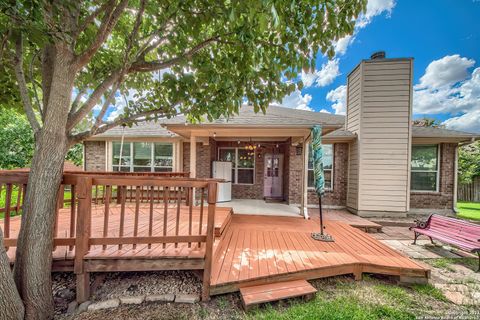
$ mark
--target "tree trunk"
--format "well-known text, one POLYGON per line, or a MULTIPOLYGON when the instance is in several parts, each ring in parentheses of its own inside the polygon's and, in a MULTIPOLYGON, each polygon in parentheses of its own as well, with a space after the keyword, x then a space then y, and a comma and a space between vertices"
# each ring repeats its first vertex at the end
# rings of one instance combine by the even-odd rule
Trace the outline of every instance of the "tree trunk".
POLYGON ((0 227, 0 298, 0 319, 23 319, 24 313, 24 308, 22 301, 18 292, 16 288, 12 273, 10 267, 10 263, 4 247, 2 230, 0 227))
POLYGON ((48 75, 43 75, 50 77, 49 85, 48 102, 44 107, 45 113, 42 129, 36 134, 36 145, 29 176, 26 195, 23 209, 22 222, 18 241, 14 271, 14 278, 20 295, 24 303, 26 319, 53 319, 53 305, 51 273, 53 238, 57 198, 57 194, 61 183, 64 159, 68 146, 66 127, 73 86, 74 73, 70 67, 71 55, 60 47, 52 47, 47 50, 52 57, 52 64, 48 75))

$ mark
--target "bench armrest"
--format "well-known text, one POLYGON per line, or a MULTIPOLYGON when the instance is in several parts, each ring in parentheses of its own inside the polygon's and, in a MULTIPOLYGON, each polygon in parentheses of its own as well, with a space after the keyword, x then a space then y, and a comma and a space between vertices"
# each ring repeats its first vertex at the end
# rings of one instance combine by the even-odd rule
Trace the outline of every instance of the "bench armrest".
POLYGON ((424 229, 427 227, 429 220, 422 220, 416 219, 418 220, 414 220, 415 224, 417 224, 413 227, 415 228, 424 229))

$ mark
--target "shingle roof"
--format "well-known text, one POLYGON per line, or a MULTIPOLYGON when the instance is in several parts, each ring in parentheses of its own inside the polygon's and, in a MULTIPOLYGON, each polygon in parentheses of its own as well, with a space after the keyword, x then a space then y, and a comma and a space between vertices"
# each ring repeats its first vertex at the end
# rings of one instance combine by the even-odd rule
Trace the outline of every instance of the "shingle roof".
MULTIPOLYGON (((124 134, 125 137, 175 137, 178 135, 161 126, 164 121, 158 121, 156 122, 152 121, 149 122, 143 122, 135 124, 131 127, 125 127, 124 134)), ((120 125, 107 131, 101 134, 95 136, 95 138, 106 137, 104 138, 113 137, 118 137, 122 135, 123 129, 120 125)))
MULTIPOLYGON (((228 119, 222 118, 209 122, 201 123, 200 125, 254 126, 258 127, 279 126, 311 126, 317 124, 342 127, 344 124, 345 116, 326 113, 309 111, 275 106, 268 107, 266 114, 253 112, 253 107, 245 106, 240 109, 239 115, 235 115, 228 119)), ((176 125, 185 124, 186 120, 184 116, 177 116, 176 118, 160 120, 156 122, 143 122, 124 129, 125 137, 178 137, 178 135, 162 126, 176 125)), ((424 127, 413 126, 411 135, 415 138, 479 138, 479 135, 465 132, 442 128, 424 127)), ((346 138, 355 136, 356 135, 346 129, 340 128, 326 135, 327 138, 346 138)), ((119 126, 99 135, 95 136, 95 139, 101 138, 118 137, 122 135, 123 128, 119 126)))
MULTIPOLYGON (((345 117, 341 115, 337 115, 321 112, 317 112, 274 106, 269 106, 264 114, 261 112, 255 113, 252 106, 242 106, 239 111, 239 115, 234 115, 229 118, 222 117, 214 121, 201 123, 201 125, 211 125, 266 126, 280 126, 284 125, 289 126, 310 126, 316 124, 335 126, 343 126, 345 121, 345 117)), ((166 125, 176 125, 185 123, 185 117, 177 117, 166 121, 166 125)))
POLYGON ((478 135, 466 132, 435 127, 426 127, 412 126, 412 136, 415 138, 477 138, 478 135))

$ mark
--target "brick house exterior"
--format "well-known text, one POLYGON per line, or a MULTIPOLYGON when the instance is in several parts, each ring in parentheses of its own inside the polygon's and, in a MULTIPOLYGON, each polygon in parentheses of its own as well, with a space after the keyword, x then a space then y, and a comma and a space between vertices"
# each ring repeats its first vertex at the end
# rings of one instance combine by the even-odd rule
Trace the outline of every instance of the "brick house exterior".
MULTIPOLYGON (((163 155, 155 156, 155 143, 172 143, 171 167, 165 165, 166 169, 189 172, 192 177, 203 178, 212 178, 212 161, 218 160, 219 148, 242 148, 247 143, 261 144, 255 151, 253 184, 232 184, 232 199, 264 199, 264 192, 274 200, 282 200, 289 204, 300 205, 301 211, 306 214, 306 207, 318 205, 318 198, 313 189, 306 187, 308 179, 308 147, 311 141, 311 130, 313 126, 321 126, 323 143, 333 145, 333 188, 325 192, 322 204, 329 207, 345 207, 353 213, 364 216, 405 216, 409 210, 454 210, 456 203, 456 190, 457 148, 460 143, 471 143, 480 137, 470 133, 434 127, 417 127, 412 125, 413 58, 386 58, 375 55, 372 59, 362 60, 347 76, 346 116, 273 106, 269 106, 265 114, 254 112, 253 106, 243 105, 234 116, 192 124, 182 115, 160 122, 148 122, 124 129, 116 127, 85 142, 85 170, 94 171, 112 169, 111 141, 119 141, 121 136, 135 142, 151 142, 150 170, 165 169, 160 165, 163 155), (425 166, 427 171, 415 170, 425 175, 416 175, 417 179, 413 181, 421 189, 423 181, 427 190, 438 190, 438 192, 412 192, 412 146, 417 144, 426 146, 439 145, 438 174, 437 184, 433 184, 432 171, 427 164, 433 160, 434 154, 430 153, 426 160, 414 159, 422 170, 425 166), (270 153, 283 154, 283 184, 265 175, 265 156, 270 153)), ((134 159, 131 163, 130 170, 149 170, 149 165, 136 165, 134 159)), ((139 153, 139 160, 145 160, 145 154, 139 153)))
POLYGON ((106 167, 106 145, 105 141, 85 141, 84 146, 84 167, 85 171, 105 171, 106 167))
POLYGON ((458 144, 448 143, 440 144, 440 157, 439 162, 440 166, 439 181, 439 192, 410 192, 410 207, 418 209, 438 209, 449 210, 454 206, 455 170, 455 150, 458 144))

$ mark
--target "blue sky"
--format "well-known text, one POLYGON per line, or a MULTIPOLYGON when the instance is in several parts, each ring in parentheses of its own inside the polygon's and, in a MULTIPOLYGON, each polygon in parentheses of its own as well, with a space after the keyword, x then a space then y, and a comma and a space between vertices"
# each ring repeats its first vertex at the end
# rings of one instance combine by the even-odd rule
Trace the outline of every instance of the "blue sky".
POLYGON ((347 75, 361 59, 367 59, 374 51, 385 50, 388 57, 414 57, 414 118, 425 117, 440 119, 448 128, 460 130, 480 132, 480 0, 438 0, 432 1, 396 0, 369 0, 366 14, 358 19, 355 34, 350 38, 344 39, 337 44, 338 53, 331 62, 326 57, 320 56, 317 61, 317 71, 312 74, 304 74, 302 78, 307 86, 300 92, 295 92, 290 96, 285 98, 282 103, 285 106, 337 113, 343 113, 345 108, 344 94, 347 75))

